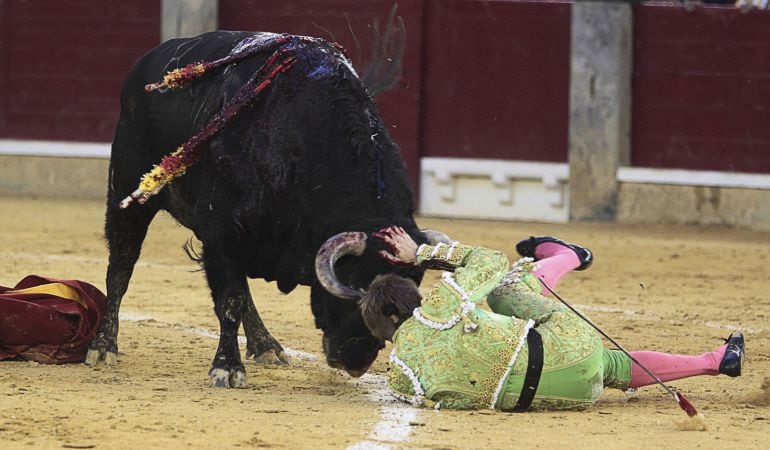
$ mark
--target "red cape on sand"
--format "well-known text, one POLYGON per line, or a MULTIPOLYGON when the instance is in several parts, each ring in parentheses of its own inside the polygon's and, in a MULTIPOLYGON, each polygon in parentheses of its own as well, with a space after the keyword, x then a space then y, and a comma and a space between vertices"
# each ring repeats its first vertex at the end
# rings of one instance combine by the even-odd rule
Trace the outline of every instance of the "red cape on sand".
POLYGON ((31 275, 21 280, 14 288, 0 287, 0 360, 15 358, 53 364, 84 361, 90 342, 96 334, 106 306, 106 296, 93 286, 83 281, 71 280, 60 280, 31 275))

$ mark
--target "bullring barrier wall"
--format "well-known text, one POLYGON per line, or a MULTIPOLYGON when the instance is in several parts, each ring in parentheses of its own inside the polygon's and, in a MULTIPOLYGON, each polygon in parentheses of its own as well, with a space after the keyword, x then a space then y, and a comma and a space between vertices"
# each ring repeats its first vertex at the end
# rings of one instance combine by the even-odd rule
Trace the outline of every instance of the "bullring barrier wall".
MULTIPOLYGON (((619 2, 416 0, 398 3, 408 34, 402 83, 378 100, 384 118, 404 154, 423 214, 545 221, 598 220, 717 224, 770 229, 770 158, 768 128, 770 53, 766 51, 770 12, 652 2, 633 6, 619 2)), ((175 0, 132 2, 82 0, 63 2, 0 0, 0 90, 0 194, 102 198, 105 192, 108 149, 117 116, 120 82, 134 59, 169 35, 189 35, 212 28, 278 31, 317 35, 341 42, 359 68, 366 65, 374 17, 383 22, 393 2, 378 0, 260 0, 175 0)))

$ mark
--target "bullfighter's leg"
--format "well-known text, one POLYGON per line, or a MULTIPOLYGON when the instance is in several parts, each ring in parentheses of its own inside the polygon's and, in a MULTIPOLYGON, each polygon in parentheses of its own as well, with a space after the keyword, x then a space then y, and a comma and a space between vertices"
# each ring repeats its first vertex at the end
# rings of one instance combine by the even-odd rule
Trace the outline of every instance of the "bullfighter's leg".
MULTIPOLYGON (((551 287, 555 288, 560 279, 568 273, 574 270, 582 271, 590 267, 593 262, 593 253, 587 248, 575 244, 571 244, 550 236, 533 237, 519 242, 516 246, 517 252, 523 256, 533 258, 537 263, 533 274, 541 279, 551 287)), ((549 293, 545 288, 541 288, 541 293, 547 297, 549 293)))
POLYGON ((247 345, 246 358, 254 357, 255 361, 260 364, 265 364, 286 365, 290 363, 289 357, 280 344, 269 332, 262 321, 254 304, 251 298, 247 303, 247 309, 243 316, 243 326, 247 341, 247 345))
POLYGON ((636 388, 658 383, 655 379, 631 359, 632 357, 663 382, 672 381, 695 376, 724 374, 734 378, 740 376, 745 352, 745 342, 742 334, 731 334, 726 340, 726 344, 712 351, 697 355, 685 355, 648 351, 633 351, 627 354, 619 350, 604 349, 604 386, 624 390, 628 388, 636 388))
POLYGON ((96 366, 99 361, 104 361, 106 365, 113 365, 117 360, 117 339, 119 324, 119 312, 121 301, 126 291, 150 223, 158 210, 150 205, 123 210, 118 207, 119 198, 108 197, 105 226, 105 232, 109 253, 109 262, 106 279, 107 297, 107 307, 98 332, 90 345, 85 362, 88 366, 96 366))

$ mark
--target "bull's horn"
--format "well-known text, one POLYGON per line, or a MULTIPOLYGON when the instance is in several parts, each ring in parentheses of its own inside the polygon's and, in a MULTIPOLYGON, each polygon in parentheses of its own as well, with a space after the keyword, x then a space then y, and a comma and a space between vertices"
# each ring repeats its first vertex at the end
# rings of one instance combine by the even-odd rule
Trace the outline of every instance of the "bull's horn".
POLYGON ((428 229, 421 230, 427 239, 429 244, 434 246, 439 243, 450 244, 456 242, 444 233, 436 230, 428 229))
POLYGON ((362 254, 366 246, 367 235, 362 232, 343 232, 331 237, 321 246, 316 257, 315 264, 315 268, 317 277, 322 286, 330 293, 335 296, 340 298, 357 300, 361 298, 363 293, 342 284, 337 278, 334 269, 334 265, 339 258, 345 255, 352 254, 358 256, 362 254))

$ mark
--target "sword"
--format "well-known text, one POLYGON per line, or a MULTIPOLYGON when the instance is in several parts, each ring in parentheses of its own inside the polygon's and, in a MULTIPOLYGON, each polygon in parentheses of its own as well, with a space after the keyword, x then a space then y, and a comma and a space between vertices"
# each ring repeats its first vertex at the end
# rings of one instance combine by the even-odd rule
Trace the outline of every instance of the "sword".
POLYGON ((630 358, 632 362, 642 369, 671 395, 678 404, 681 409, 684 410, 688 417, 693 418, 699 415, 697 409, 680 393, 675 391, 668 386, 657 376, 634 357, 627 351, 616 341, 585 316, 573 307, 552 289, 542 278, 538 277, 538 281, 556 298, 569 309, 607 339, 621 351, 630 358))

